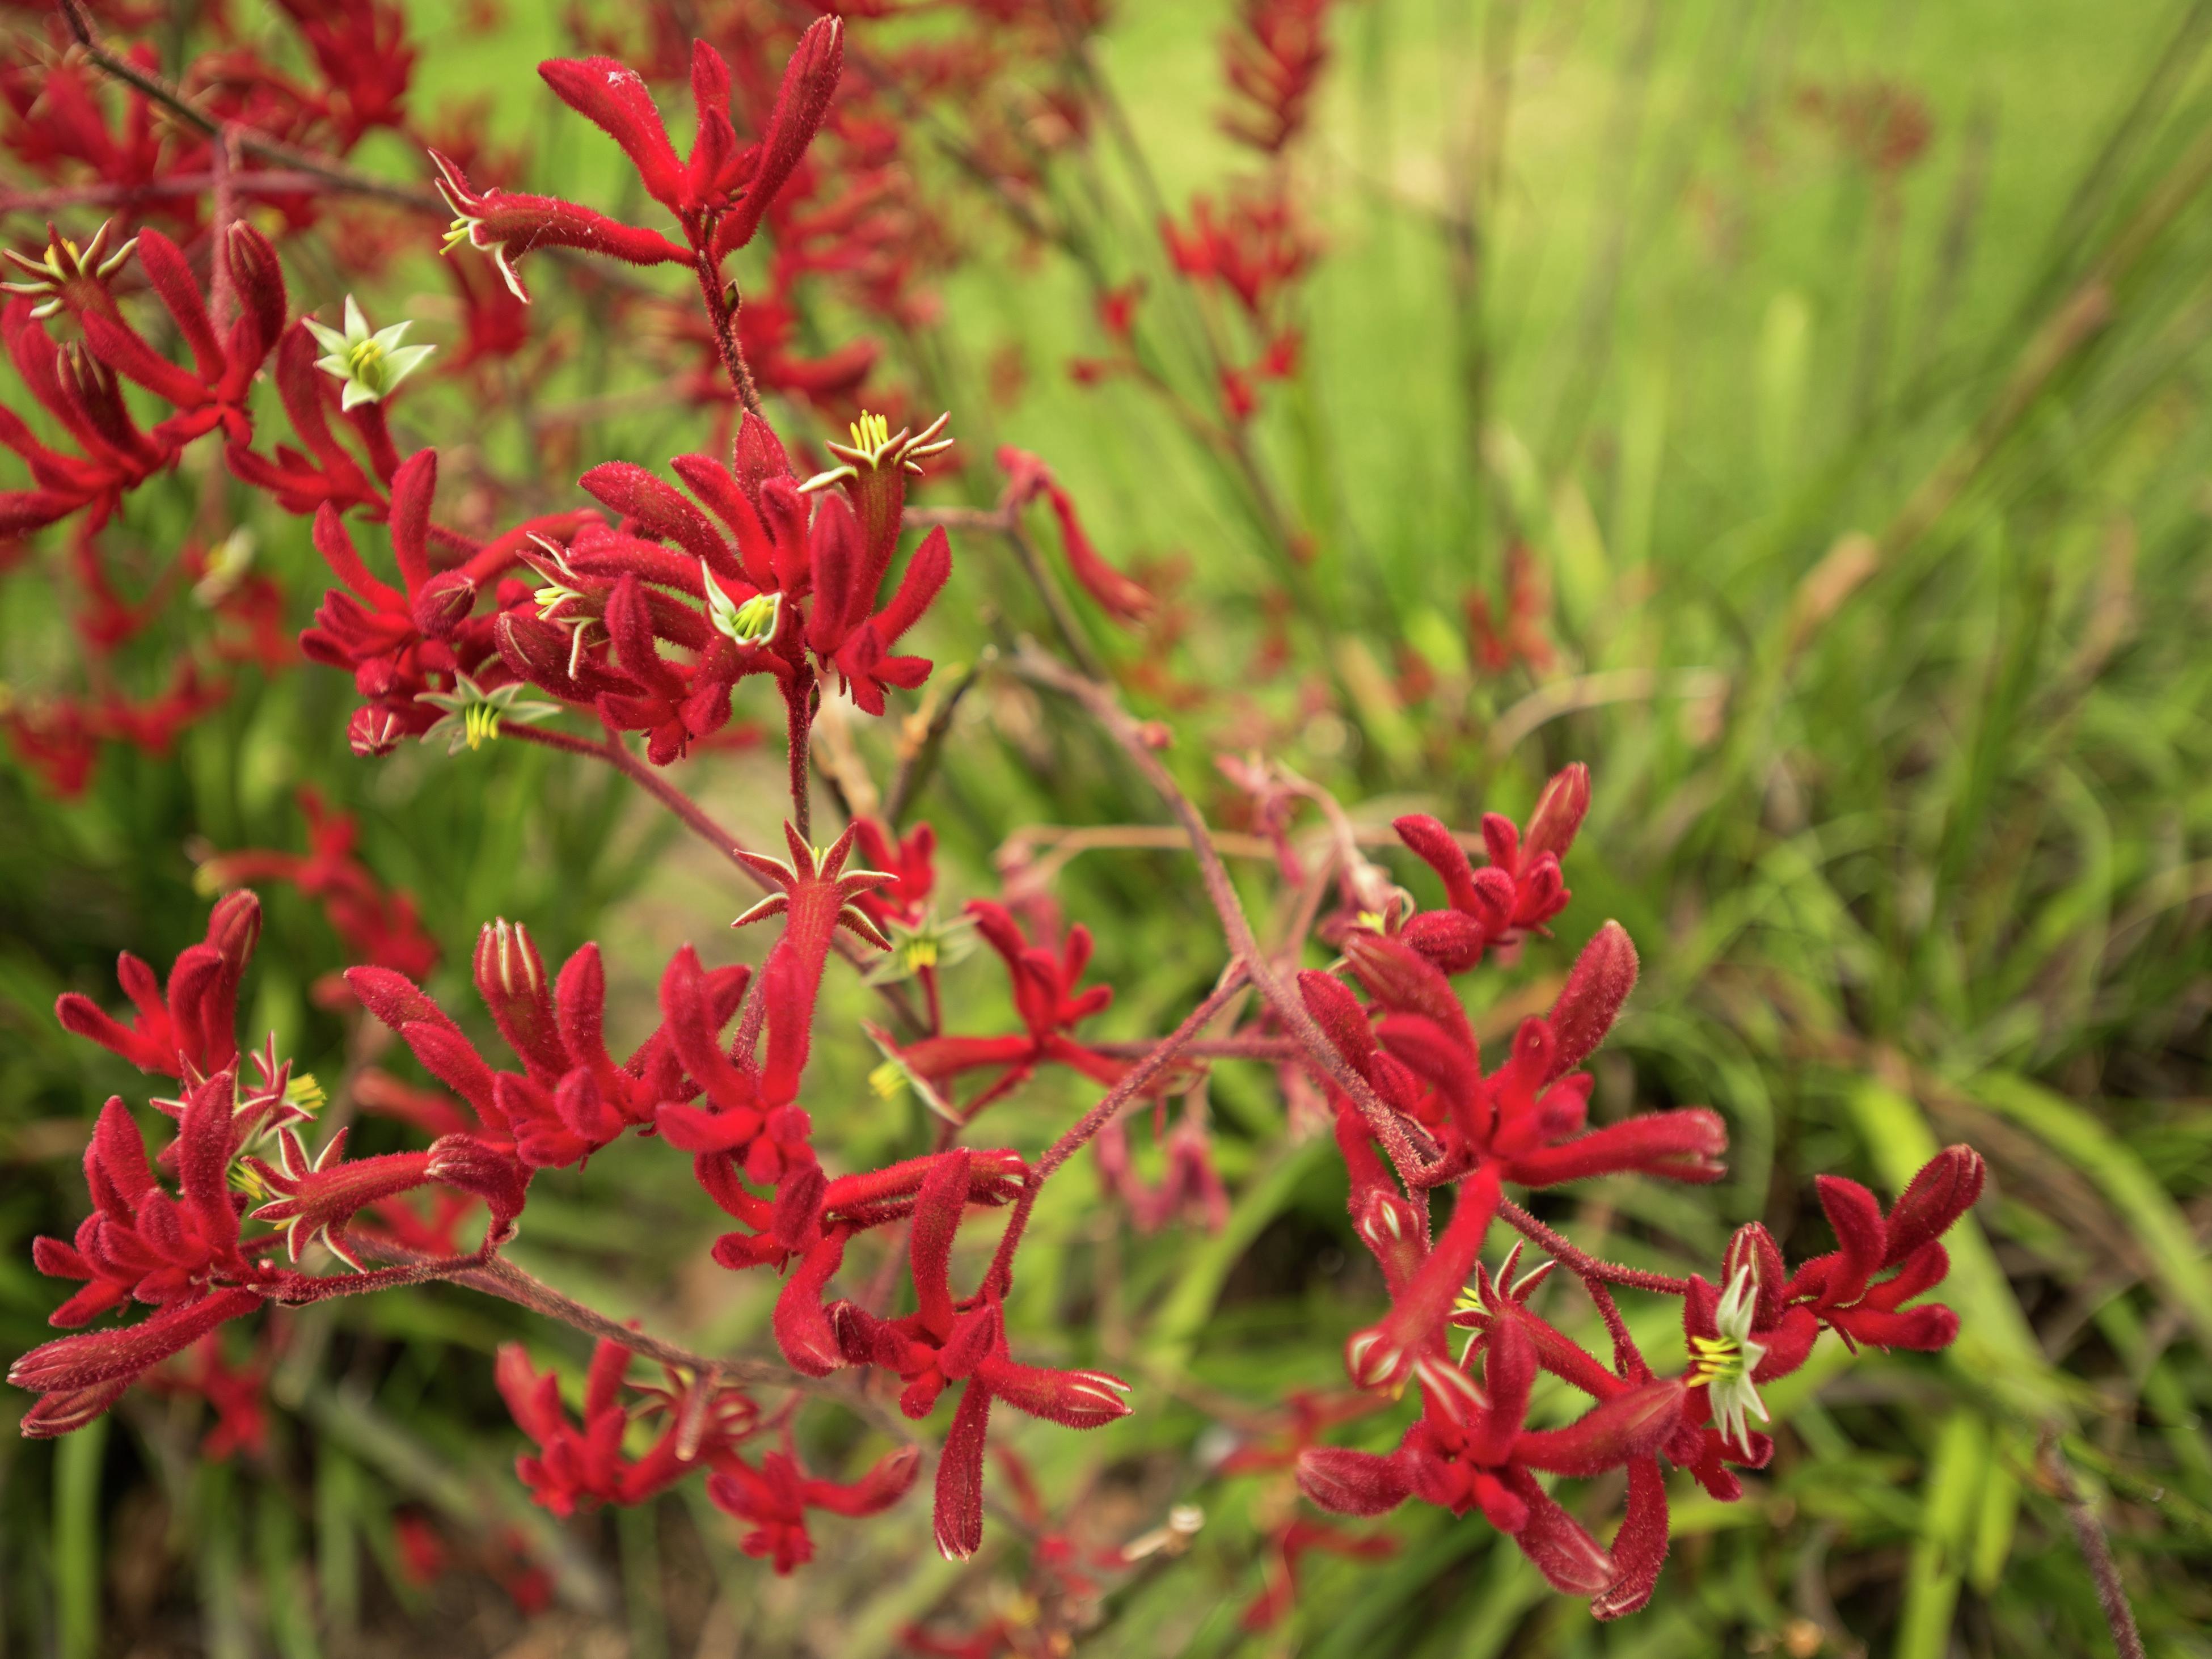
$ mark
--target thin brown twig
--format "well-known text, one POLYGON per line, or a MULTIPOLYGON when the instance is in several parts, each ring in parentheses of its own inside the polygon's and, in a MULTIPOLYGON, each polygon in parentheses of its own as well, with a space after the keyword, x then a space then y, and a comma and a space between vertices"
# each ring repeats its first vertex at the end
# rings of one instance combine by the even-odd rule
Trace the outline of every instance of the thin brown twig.
MULTIPOLYGON (((176 174, 136 182, 85 184, 33 191, 0 192, 0 215, 14 213, 46 214, 64 208, 128 206, 142 201, 199 196, 215 187, 216 173, 210 171, 176 174)), ((265 170, 233 174, 232 185, 240 196, 296 195, 327 186, 327 181, 308 173, 265 170)))
POLYGON ((1241 955, 1230 963, 1212 992, 1173 1031, 1159 1040, 1082 1118, 1048 1148, 1028 1175, 984 1281, 1003 1294, 1011 1281, 1012 1261, 1039 1193, 1047 1179, 1153 1081, 1222 1010, 1240 994, 1249 976, 1252 958, 1241 955))
POLYGON ((1010 665, 1024 678, 1069 696, 1082 705, 1117 742, 1181 823, 1200 865, 1201 878, 1229 941, 1232 957, 1246 963, 1252 980, 1304 1052, 1304 1057, 1345 1091, 1382 1145, 1409 1193, 1423 1190, 1419 1176, 1431 1160, 1417 1145, 1407 1122, 1387 1104, 1337 1051, 1310 1014, 1293 980, 1264 957, 1203 817, 1157 757, 1142 726, 1123 708, 1113 690, 1079 674, 1025 640, 1010 665))

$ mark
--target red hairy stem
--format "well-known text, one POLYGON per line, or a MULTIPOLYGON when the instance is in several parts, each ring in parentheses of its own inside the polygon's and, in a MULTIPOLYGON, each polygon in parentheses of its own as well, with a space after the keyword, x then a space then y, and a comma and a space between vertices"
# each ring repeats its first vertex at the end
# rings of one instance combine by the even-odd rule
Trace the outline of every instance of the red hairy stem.
MULTIPOLYGON (((1499 1217, 1591 1285, 1615 1285, 1667 1295, 1683 1296, 1691 1289, 1689 1280, 1611 1264, 1587 1254, 1511 1200, 1501 1200, 1497 1209, 1499 1217)), ((1601 1307, 1601 1315, 1611 1301, 1609 1295, 1601 1307)))
POLYGON ((725 306, 720 282, 708 253, 702 250, 695 257, 694 270, 717 343, 720 356, 738 401, 750 414, 765 418, 758 389, 745 358, 735 329, 736 306, 725 306))
POLYGON ((744 1385, 770 1385, 805 1388, 811 1381, 775 1362, 712 1358, 635 1328, 568 1297, 498 1255, 463 1266, 439 1263, 404 1246, 380 1238, 357 1236, 354 1243, 362 1250, 407 1268, 436 1265, 445 1269, 438 1275, 452 1282, 500 1298, 597 1337, 615 1341, 642 1357, 701 1376, 714 1372, 724 1382, 744 1385))
POLYGON ((1213 1018, 1239 994, 1251 975, 1249 958, 1240 957, 1229 963, 1215 989, 1171 1033, 1158 1041, 1101 1100, 1049 1148, 1029 1173, 984 1282, 1003 1294, 1010 1282, 1012 1257, 1042 1183, 1159 1075, 1213 1018))
POLYGON ((2119 1659, 2145 1659, 2146 1651, 2124 1585, 2102 1523, 2075 1481, 2053 1431, 2045 1431, 2037 1454, 2039 1468, 2066 1509, 2081 1553, 2089 1570, 2119 1659))
POLYGON ((1407 1124, 1347 1063, 1314 1020, 1294 983, 1265 959, 1203 817, 1152 751, 1139 723, 1123 708, 1113 690, 1075 672, 1025 641, 1011 665, 1024 678, 1066 695, 1082 704, 1121 746, 1183 827, 1234 956, 1246 963, 1254 983, 1299 1044, 1306 1060, 1344 1091, 1387 1152, 1395 1170, 1409 1191, 1419 1189, 1429 1158, 1418 1147, 1407 1124))
POLYGON ((817 684, 811 674, 779 679, 787 712, 788 786, 793 805, 793 822, 802 839, 811 842, 811 735, 817 684))
MULTIPOLYGON (((1186 1046, 1183 1053, 1191 1059, 1241 1059, 1275 1064, 1297 1058, 1304 1051, 1296 1041, 1286 1037, 1238 1035, 1224 1037, 1195 1039, 1186 1046)), ((1131 1041, 1100 1041, 1086 1045, 1095 1053, 1115 1058, 1139 1058, 1150 1051, 1157 1039, 1131 1041)))
POLYGON ((228 337, 235 313, 236 300, 229 249, 229 231, 237 214, 236 173, 237 150, 234 124, 224 123, 210 146, 213 204, 210 240, 210 318, 219 338, 228 337))

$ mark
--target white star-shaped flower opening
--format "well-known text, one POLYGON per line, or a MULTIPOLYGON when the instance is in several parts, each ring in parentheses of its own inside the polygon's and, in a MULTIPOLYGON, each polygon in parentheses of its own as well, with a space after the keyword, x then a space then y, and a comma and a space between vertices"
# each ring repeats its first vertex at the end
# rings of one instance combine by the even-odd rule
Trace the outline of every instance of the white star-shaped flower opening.
POLYGON ((333 330, 309 318, 301 320, 326 355, 316 360, 316 367, 344 383, 341 407, 348 411, 364 403, 380 402, 431 355, 435 348, 428 344, 408 346, 402 343, 412 321, 403 321, 372 333, 356 299, 349 294, 343 303, 343 331, 333 330))
POLYGON ((1750 1334, 1756 1302, 1749 1265, 1739 1267, 1719 1300, 1715 1315, 1717 1337, 1692 1337, 1692 1381, 1706 1385, 1711 1416, 1724 1443, 1734 1443, 1747 1454, 1751 1451, 1747 1417, 1753 1413, 1763 1423, 1771 1420, 1751 1379, 1766 1352, 1765 1346, 1753 1340, 1750 1334))
POLYGON ((440 719, 422 735, 424 743, 441 735, 447 738, 448 755, 457 754, 465 747, 473 751, 498 737, 502 723, 537 724, 559 714, 557 704, 520 699, 524 685, 519 680, 486 691, 466 674, 456 673, 456 686, 451 692, 419 692, 416 700, 432 704, 444 711, 440 719))
POLYGON ((288 1127, 278 1133, 280 1170, 255 1157, 240 1162, 264 1188, 280 1195, 250 1212, 253 1220, 283 1224, 288 1259, 297 1264, 308 1244, 319 1242, 356 1272, 367 1270, 345 1239, 344 1228, 354 1212, 351 1205, 334 1205, 316 1196, 316 1176, 335 1174, 342 1165, 349 1129, 340 1127, 311 1161, 296 1131, 288 1127))

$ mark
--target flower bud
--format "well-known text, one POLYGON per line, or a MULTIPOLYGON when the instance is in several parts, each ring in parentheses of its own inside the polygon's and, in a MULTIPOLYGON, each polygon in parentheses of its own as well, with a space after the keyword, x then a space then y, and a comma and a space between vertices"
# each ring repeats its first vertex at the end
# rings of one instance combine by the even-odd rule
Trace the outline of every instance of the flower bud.
POLYGON ((1553 776, 1547 783, 1529 817, 1528 831, 1522 850, 1524 859, 1532 860, 1548 853, 1562 860, 1571 848, 1589 807, 1590 798, 1589 772, 1585 763, 1574 763, 1553 776))
POLYGON ((504 1037, 538 1082, 551 1083, 569 1072, 573 1063, 558 1033, 550 988, 543 961, 526 927, 501 918, 482 928, 474 957, 474 974, 478 990, 504 1037))
POLYGON ((1753 1329, 1765 1329, 1774 1325, 1780 1317, 1787 1276, 1783 1257, 1773 1238, 1761 1223, 1751 1222, 1741 1226, 1731 1237, 1723 1255, 1720 1282, 1731 1284, 1739 1272, 1747 1270, 1754 1299, 1753 1329))
POLYGON ((1987 1166, 1981 1156, 1969 1146, 1956 1144, 1941 1152, 1917 1172, 1893 1206, 1887 1219, 1883 1267, 1894 1266, 1948 1230, 1978 1200, 1986 1180, 1987 1166))
POLYGON ((1558 1044, 1550 1060, 1547 1082, 1574 1069, 1600 1045, 1638 980, 1638 959, 1632 940, 1618 922, 1608 920, 1580 953, 1547 1019, 1558 1044))

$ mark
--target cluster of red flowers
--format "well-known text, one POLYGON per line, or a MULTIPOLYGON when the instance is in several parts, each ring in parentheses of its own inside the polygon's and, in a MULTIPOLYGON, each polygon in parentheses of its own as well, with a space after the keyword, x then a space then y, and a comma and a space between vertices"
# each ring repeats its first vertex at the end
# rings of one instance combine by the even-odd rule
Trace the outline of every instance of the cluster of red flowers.
MULTIPOLYGON (((1504 1193, 1622 1172, 1696 1182, 1720 1175, 1723 1122, 1699 1107, 1589 1126, 1590 1056, 1636 982, 1635 949, 1609 922, 1488 1073, 1452 977, 1543 935, 1571 897, 1562 869, 1590 799, 1581 767, 1553 779, 1526 826, 1486 817, 1481 868, 1437 819, 1402 817, 1397 833, 1441 884, 1445 903, 1424 911, 1346 842, 1327 972, 1261 951, 1197 816, 1109 690, 1039 654, 1028 668, 1097 715, 1182 814, 1231 947, 1220 984, 1174 1034, 1131 1049, 1083 1036, 1113 991, 1090 983, 1091 932, 986 900, 940 923, 932 835, 856 817, 824 848, 811 834, 811 728, 828 697, 877 715, 933 669, 897 647, 946 586, 952 551, 940 526, 901 556, 908 483, 951 441, 862 413, 823 470, 803 473, 769 422, 725 261, 808 188, 810 145, 832 122, 848 40, 834 16, 801 32, 772 95, 709 43, 688 57, 698 130, 679 160, 639 74, 604 56, 542 65, 549 86, 617 141, 681 240, 562 198, 477 186, 459 159, 438 159, 455 227, 521 301, 520 258, 549 249, 690 271, 735 411, 726 441, 671 464, 684 489, 623 460, 593 465, 577 482, 594 501, 474 538, 436 519, 437 451, 398 452, 385 401, 420 357, 349 310, 344 334, 295 320, 274 245, 243 220, 211 223, 204 283, 178 242, 145 228, 135 254, 192 363, 172 362, 116 304, 123 250, 96 259, 52 242, 45 298, 9 308, 8 348, 76 453, 0 426, 35 478, 3 504, 17 532, 82 513, 94 526, 197 437, 220 433, 232 476, 302 515, 337 580, 300 645, 361 692, 348 736, 364 757, 442 734, 458 747, 514 738, 616 763, 666 801, 689 802, 629 751, 663 767, 725 727, 744 678, 771 677, 787 718, 792 807, 782 860, 720 844, 767 893, 737 923, 773 932, 757 971, 676 950, 659 975, 658 1024, 619 1060, 606 1031, 607 973, 592 944, 550 972, 526 927, 499 919, 478 937, 473 981, 507 1054, 496 1061, 417 982, 434 957, 413 911, 352 860, 350 826, 310 799, 307 855, 246 850, 210 861, 212 883, 287 879, 321 902, 357 957, 345 987, 440 1087, 362 1072, 356 1103, 423 1131, 428 1146, 349 1158, 344 1128, 307 1147, 319 1091, 275 1048, 242 1051, 235 1017, 261 915, 252 892, 231 892, 165 978, 125 956, 128 1023, 74 993, 58 1004, 63 1025, 174 1084, 175 1136, 155 1158, 120 1098, 102 1111, 84 1166, 93 1210, 70 1241, 38 1240, 38 1267, 81 1285, 53 1317, 74 1327, 136 1302, 155 1310, 139 1323, 63 1336, 16 1361, 10 1379, 40 1393, 24 1431, 65 1433, 191 1349, 244 1441, 252 1431, 210 1335, 256 1310, 445 1279, 487 1286, 558 1318, 579 1311, 502 1261, 538 1170, 574 1167, 633 1132, 690 1157, 699 1187, 737 1224, 712 1247, 724 1269, 781 1275, 772 1331, 783 1363, 725 1364, 601 1322, 579 1419, 519 1348, 500 1355, 498 1386, 535 1450, 517 1472, 550 1510, 641 1502, 697 1470, 751 1553, 787 1572, 810 1558, 809 1510, 866 1516, 895 1505, 920 1475, 926 1444, 880 1411, 901 1443, 849 1482, 808 1473, 791 1425, 814 1381, 849 1370, 845 1401, 881 1401, 917 1423, 957 1397, 934 1455, 934 1541, 954 1559, 981 1547, 994 1409, 1089 1431, 1127 1414, 1127 1383, 1086 1364, 1042 1365, 1006 1313, 1027 1223, 1044 1183, 1096 1139, 1105 1183, 1147 1228, 1217 1217, 1225 1196, 1194 1108, 1164 1136, 1168 1173, 1157 1188, 1133 1174, 1120 1115, 1195 1087, 1194 1042, 1249 988, 1261 1005, 1218 1052, 1271 1059, 1293 1098, 1317 1090, 1346 1169, 1352 1228, 1378 1261, 1390 1304, 1345 1347, 1354 1402, 1292 1402, 1285 1445, 1243 1466, 1286 1468, 1323 1508, 1370 1516, 1417 1496, 1508 1532, 1554 1584, 1615 1615, 1649 1597, 1668 1542, 1663 1462, 1725 1499, 1771 1453, 1757 1385, 1802 1364, 1823 1328, 1853 1343, 1936 1348, 1956 1331, 1948 1310, 1908 1304, 1944 1278, 1943 1232, 1979 1192, 1980 1160, 1955 1147, 1928 1166, 1889 1212, 1848 1181, 1820 1187, 1839 1248, 1790 1272, 1762 1229, 1740 1231, 1711 1284, 1597 1263, 1512 1206, 1504 1193), (878 1085, 914 1090, 944 1121, 933 1150, 883 1167, 833 1175, 817 1153, 806 1079, 831 957, 865 965, 891 1012, 878 1085), (1049 1066, 1107 1092, 1041 1156, 963 1144, 980 1115, 1049 1066), (937 969, 969 931, 1004 964, 1018 1030, 948 1031, 937 969), (1614 1339, 1608 1364, 1530 1310, 1530 1291, 1559 1264, 1582 1279, 1614 1339), (1656 1369, 1613 1306, 1613 1284, 1682 1298, 1684 1365, 1656 1369), (1627 1516, 1608 1547, 1571 1516, 1537 1477, 1626 1470, 1627 1516), (1321 1445, 1319 1436, 1415 1382, 1421 1413, 1390 1455, 1321 1445), (852 1242, 866 1233, 904 1260, 911 1305, 890 1281, 839 1285, 852 1242), (264 448, 247 393, 270 360, 298 447, 264 448), (1565 1427, 1529 1425, 1530 1389, 1542 1369, 1595 1402, 1565 1427), (1481 1260, 1501 1214, 1552 1257, 1528 1275, 1481 1260), (963 1225, 986 1209, 1007 1216, 981 1272, 955 1271, 963 1225), (347 517, 388 525, 398 585, 371 573, 347 517), (175 411, 147 429, 122 396, 125 380, 175 411), (66 313, 83 337, 59 344, 32 312, 66 313)), ((265 130, 343 143, 396 118, 405 66, 346 70, 397 24, 374 6, 301 12, 331 88, 265 130)), ((1251 141, 1276 154, 1297 127, 1320 55, 1318 6, 1250 8, 1237 83, 1271 116, 1251 141)), ((1082 586, 1123 621, 1151 599, 1090 549, 1066 493, 1036 458, 1006 450, 1005 512, 1045 497, 1082 586)), ((1043 1537, 1033 1565, 1059 1603, 1096 1601, 1096 1579, 1188 1535, 1190 1516, 1097 1558, 1049 1529, 1023 1474, 1015 1481, 1043 1537)), ((1386 1547, 1307 1516, 1271 1530, 1269 1583, 1249 1622, 1281 1616, 1302 1556, 1386 1547)), ((1295 272, 1276 224, 1253 259, 1240 231, 1204 258, 1257 317, 1295 272)), ((1286 869, 1288 813, 1321 791, 1245 766, 1286 869)), ((1003 1651, 1020 1637, 990 1626, 967 1639, 916 1632, 923 1651, 1003 1651)))
MULTIPOLYGON (((1329 56, 1326 31, 1331 0, 1246 0, 1223 42, 1224 76, 1235 100, 1220 124, 1229 137, 1261 158, 1261 171, 1233 180, 1221 205, 1203 195, 1193 199, 1187 225, 1164 216, 1157 227, 1167 259, 1201 300, 1201 322, 1221 419, 1239 427, 1259 411, 1261 385, 1289 380, 1298 372, 1303 338, 1296 314, 1297 292, 1319 250, 1312 229, 1298 212, 1288 152, 1309 124, 1311 101, 1329 56), (1237 330, 1209 302, 1218 294, 1233 301, 1243 325, 1237 330)), ((1112 349, 1107 357, 1079 359, 1070 367, 1076 379, 1085 385, 1124 374, 1159 384, 1139 349, 1134 331, 1143 286, 1133 283, 1101 295, 1097 313, 1112 349)))

